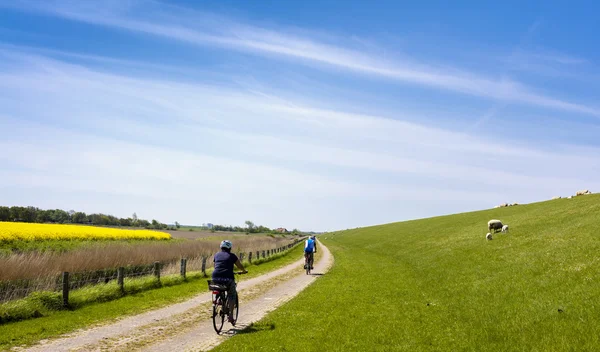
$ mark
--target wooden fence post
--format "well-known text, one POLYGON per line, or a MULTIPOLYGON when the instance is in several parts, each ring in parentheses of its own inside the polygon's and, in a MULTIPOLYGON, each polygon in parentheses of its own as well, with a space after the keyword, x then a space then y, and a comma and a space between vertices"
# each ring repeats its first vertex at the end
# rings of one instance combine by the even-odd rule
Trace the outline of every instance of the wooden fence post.
POLYGON ((240 262, 242 262, 244 258, 244 253, 242 252, 239 253, 239 258, 240 262))
POLYGON ((180 274, 185 280, 186 276, 187 258, 181 258, 180 269, 180 274))
POLYGON ((160 262, 156 261, 155 263, 154 261, 154 274, 156 278, 156 279, 160 281, 160 262))
POLYGON ((206 266, 207 258, 208 257, 204 256, 202 258, 202 265, 201 269, 204 277, 208 276, 206 274, 206 266))
POLYGON ((252 252, 249 252, 248 255, 248 260, 251 265, 252 262, 252 252))
POLYGON ((124 267, 119 267, 117 270, 117 280, 119 287, 122 293, 124 290, 124 267))
POLYGON ((259 260, 260 258, 260 251, 256 251, 256 259, 259 260))
POLYGON ((69 305, 69 272, 63 272, 62 279, 63 293, 62 291, 63 299, 63 307, 67 308, 69 305))
POLYGON ((265 253, 265 250, 262 250, 262 254, 263 260, 266 256, 265 253))

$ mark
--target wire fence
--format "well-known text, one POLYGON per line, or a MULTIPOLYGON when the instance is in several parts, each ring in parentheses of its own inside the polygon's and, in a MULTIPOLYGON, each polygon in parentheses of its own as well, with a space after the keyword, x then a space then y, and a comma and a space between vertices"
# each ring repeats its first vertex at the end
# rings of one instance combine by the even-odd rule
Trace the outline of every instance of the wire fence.
MULTIPOLYGON (((63 272, 62 275, 40 278, 18 280, 0 281, 0 304, 26 297, 35 292, 43 291, 58 292, 62 291, 64 304, 68 306, 68 296, 70 291, 79 289, 88 286, 116 282, 123 288, 125 279, 155 276, 160 281, 160 275, 168 275, 179 274, 185 277, 187 273, 200 271, 206 276, 206 270, 211 269, 213 262, 209 260, 209 256, 201 254, 197 256, 153 263, 152 264, 110 268, 100 270, 77 272, 63 272)), ((242 261, 251 263, 283 252, 302 242, 304 239, 297 239, 292 242, 280 247, 257 251, 236 253, 242 261)))

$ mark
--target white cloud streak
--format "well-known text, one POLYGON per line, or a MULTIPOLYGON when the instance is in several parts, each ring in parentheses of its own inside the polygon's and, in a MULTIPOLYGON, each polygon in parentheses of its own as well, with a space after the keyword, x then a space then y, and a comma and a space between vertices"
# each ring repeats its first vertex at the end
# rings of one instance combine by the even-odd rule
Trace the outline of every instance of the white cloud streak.
POLYGON ((455 68, 436 68, 409 60, 384 61, 371 54, 348 48, 324 43, 316 39, 289 34, 285 29, 272 30, 233 21, 229 19, 154 2, 140 1, 116 2, 111 1, 102 3, 59 0, 43 2, 18 1, 9 5, 27 11, 38 11, 72 20, 158 36, 174 40, 202 46, 216 46, 233 50, 250 51, 259 54, 289 58, 310 64, 322 64, 363 74, 381 77, 395 81, 429 87, 480 97, 600 117, 600 111, 597 107, 568 101, 544 95, 521 83, 504 78, 494 79, 455 68))
MULTIPOLYGON (((546 151, 492 135, 475 136, 410 122, 420 120, 406 111, 389 111, 387 119, 373 113, 357 113, 331 107, 335 102, 300 103, 290 92, 262 91, 268 82, 245 83, 243 88, 229 84, 208 84, 205 73, 199 72, 199 81, 154 78, 156 71, 186 73, 186 68, 53 50, 0 45, 0 153, 0 189, 6 202, 34 201, 34 205, 70 206, 85 203, 94 211, 109 211, 123 217, 140 210, 162 221, 240 223, 249 219, 264 225, 329 230, 488 207, 504 201, 528 202, 571 193, 578 188, 600 188, 598 150, 564 147, 546 151), (44 194, 63 194, 69 205, 58 196, 48 202, 44 194), (100 62, 110 67, 97 68, 89 62, 100 62), (134 66, 140 74, 124 74, 134 66)), ((408 60, 382 61, 375 54, 346 47, 317 35, 301 36, 281 30, 270 30, 154 2, 125 1, 89 2, 59 0, 44 2, 15 1, 1 5, 139 33, 144 33, 196 45, 240 50, 331 68, 500 101, 494 104, 518 103, 598 116, 596 108, 538 94, 532 88, 508 79, 498 80, 456 69, 442 70, 408 60)))
POLYGON ((411 209, 401 206, 406 216, 418 216, 415 210, 448 212, 440 204, 467 209, 490 206, 503 201, 530 201, 583 188, 600 187, 595 178, 600 166, 593 149, 569 153, 547 152, 516 145, 506 145, 459 133, 381 117, 286 103, 270 95, 253 94, 228 87, 139 78, 99 72, 80 66, 29 54, 12 52, 0 67, 0 109, 0 130, 8 132, 0 144, 0 159, 5 168, 0 174, 0 183, 24 190, 32 188, 86 194, 96 192, 129 197, 129 209, 136 208, 135 202, 150 196, 161 204, 186 204, 176 206, 187 222, 223 220, 241 224, 248 216, 267 225, 278 226, 282 221, 315 229, 330 229, 398 220, 399 215, 376 210, 395 202, 410 205, 411 209), (348 215, 360 210, 364 213, 360 220, 349 220, 348 215), (190 199, 205 199, 210 201, 190 204, 190 199), (371 204, 369 210, 358 204, 371 204))

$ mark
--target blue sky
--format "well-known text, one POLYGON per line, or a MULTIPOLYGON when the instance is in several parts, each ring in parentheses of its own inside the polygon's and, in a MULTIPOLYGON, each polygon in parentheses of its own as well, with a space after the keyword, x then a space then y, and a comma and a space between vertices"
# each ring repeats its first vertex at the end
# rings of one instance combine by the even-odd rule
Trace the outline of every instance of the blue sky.
POLYGON ((208 222, 241 225, 246 219, 268 226, 327 231, 486 208, 505 202, 527 203, 573 194, 580 189, 600 190, 600 102, 600 51, 595 33, 600 32, 595 3, 577 3, 463 2, 449 6, 447 2, 347 1, 210 1, 14 1, 0 1, 0 191, 2 203, 107 213, 191 224, 208 222))

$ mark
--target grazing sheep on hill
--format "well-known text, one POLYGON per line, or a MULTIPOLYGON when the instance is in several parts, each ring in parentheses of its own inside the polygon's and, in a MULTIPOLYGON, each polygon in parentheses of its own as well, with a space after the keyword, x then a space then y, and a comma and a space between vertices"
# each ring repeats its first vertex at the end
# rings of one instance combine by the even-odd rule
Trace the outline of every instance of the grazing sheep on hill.
POLYGON ((563 197, 559 196, 556 196, 551 199, 553 200, 560 199, 563 197))
POLYGON ((508 233, 509 229, 509 226, 507 225, 503 225, 502 228, 501 232, 504 233, 508 233))
POLYGON ((488 222, 488 230, 492 232, 493 231, 494 233, 499 231, 502 229, 503 225, 501 221, 499 220, 493 219, 488 222))
POLYGON ((491 233, 487 233, 486 236, 486 240, 492 240, 492 235, 491 233))
POLYGON ((592 193, 588 190, 579 190, 581 191, 577 191, 576 196, 585 195, 591 194, 592 193))

